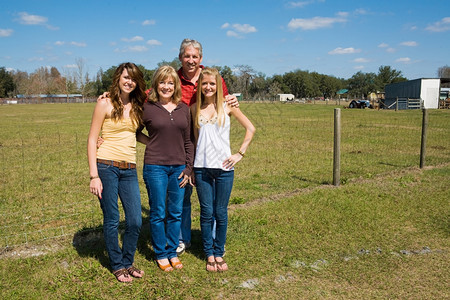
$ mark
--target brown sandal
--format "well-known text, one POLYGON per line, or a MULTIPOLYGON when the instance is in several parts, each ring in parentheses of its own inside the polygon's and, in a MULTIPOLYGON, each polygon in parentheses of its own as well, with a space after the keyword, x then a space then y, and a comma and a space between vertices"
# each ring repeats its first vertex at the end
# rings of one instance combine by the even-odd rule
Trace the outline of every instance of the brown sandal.
POLYGON ((210 272, 217 272, 217 265, 215 261, 207 261, 206 268, 207 271, 210 272))
POLYGON ((144 276, 144 271, 143 271, 139 269, 134 266, 130 266, 132 267, 127 268, 127 272, 130 273, 128 274, 136 278, 142 278, 143 274, 144 276))
POLYGON ((121 269, 117 270, 113 272, 113 274, 119 282, 126 283, 130 282, 132 281, 132 277, 131 279, 128 271, 124 268, 121 269), (123 275, 125 279, 126 280, 120 279, 118 278, 123 275))
POLYGON ((222 261, 220 261, 220 262, 216 260, 217 270, 219 272, 229 271, 228 270, 228 266, 224 259, 222 257, 222 261))

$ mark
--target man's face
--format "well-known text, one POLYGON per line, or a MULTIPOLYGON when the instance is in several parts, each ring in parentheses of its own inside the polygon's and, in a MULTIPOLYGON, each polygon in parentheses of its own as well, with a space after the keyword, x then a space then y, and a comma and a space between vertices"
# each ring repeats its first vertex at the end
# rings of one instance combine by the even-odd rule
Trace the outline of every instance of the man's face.
POLYGON ((186 47, 184 53, 180 58, 180 60, 182 64, 183 71, 187 73, 192 73, 196 72, 199 68, 202 60, 202 58, 199 53, 199 50, 191 46, 187 46, 189 47, 186 47))

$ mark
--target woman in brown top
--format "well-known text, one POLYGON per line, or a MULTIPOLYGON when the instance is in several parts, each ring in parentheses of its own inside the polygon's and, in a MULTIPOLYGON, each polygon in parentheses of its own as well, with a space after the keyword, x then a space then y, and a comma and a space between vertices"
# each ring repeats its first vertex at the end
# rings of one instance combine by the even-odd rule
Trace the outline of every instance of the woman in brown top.
POLYGON ((188 182, 192 171, 193 163, 193 154, 194 148, 190 138, 190 112, 188 106, 181 101, 181 90, 179 77, 174 69, 169 66, 162 66, 155 73, 152 80, 152 88, 149 95, 149 100, 144 104, 143 123, 148 132, 148 136, 139 131, 136 139, 146 145, 144 160, 143 177, 147 188, 150 205, 150 225, 152 237, 152 244, 158 265, 164 271, 171 271, 175 268, 180 270, 183 266, 177 256, 176 250, 178 243, 181 221, 182 205, 184 194, 184 188, 188 182))

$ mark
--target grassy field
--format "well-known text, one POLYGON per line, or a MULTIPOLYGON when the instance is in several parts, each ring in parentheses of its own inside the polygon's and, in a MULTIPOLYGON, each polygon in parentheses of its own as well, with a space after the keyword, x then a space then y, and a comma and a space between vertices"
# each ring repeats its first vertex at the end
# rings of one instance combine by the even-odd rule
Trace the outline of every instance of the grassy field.
MULTIPOLYGON (((166 274, 157 269, 149 243, 148 216, 148 198, 140 175, 144 223, 136 256, 136 265, 145 270, 145 277, 130 284, 118 284, 110 272, 101 232, 102 215, 97 200, 88 193, 88 170, 85 150, 93 104, 69 104, 0 106, 0 217, 0 258, 1 272, 0 295, 5 299, 44 299, 48 298, 77 299, 107 299, 127 297, 139 299, 187 299, 200 298, 243 299, 344 298, 449 299, 449 249, 450 111, 432 109, 429 116, 426 168, 418 169, 422 112, 415 111, 342 110, 341 187, 332 187, 333 109, 338 106, 305 104, 242 103, 241 108, 256 125, 257 133, 245 159, 236 168, 235 186, 232 194, 226 258, 231 270, 223 274, 207 274, 200 243, 198 199, 193 195, 193 247, 181 257, 185 267, 182 271, 166 274)), ((243 135, 241 128, 232 124, 232 148, 236 151, 243 135)), ((138 165, 142 167, 143 147, 138 145, 138 165)))

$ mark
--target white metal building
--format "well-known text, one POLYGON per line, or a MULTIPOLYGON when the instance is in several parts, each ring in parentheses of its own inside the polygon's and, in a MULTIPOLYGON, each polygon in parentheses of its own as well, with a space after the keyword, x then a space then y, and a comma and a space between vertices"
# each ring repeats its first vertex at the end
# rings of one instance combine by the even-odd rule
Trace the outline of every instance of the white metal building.
POLYGON ((384 103, 388 106, 393 103, 399 98, 417 99, 421 99, 423 102, 423 108, 431 109, 435 109, 439 108, 439 103, 440 87, 441 79, 437 78, 421 78, 419 79, 411 80, 397 83, 389 84, 385 86, 385 99, 384 103))

